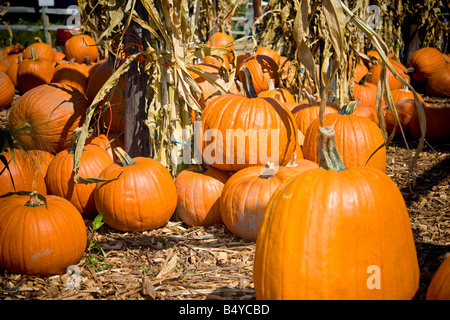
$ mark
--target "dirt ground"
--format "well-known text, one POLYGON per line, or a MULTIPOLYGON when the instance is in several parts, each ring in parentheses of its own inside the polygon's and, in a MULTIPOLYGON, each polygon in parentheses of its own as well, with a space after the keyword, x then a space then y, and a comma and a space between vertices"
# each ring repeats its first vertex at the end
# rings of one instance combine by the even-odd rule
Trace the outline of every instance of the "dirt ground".
MULTIPOLYGON (((32 299, 55 300, 137 300, 145 299, 156 300, 255 300, 252 273, 255 243, 244 241, 232 234, 223 226, 208 227, 188 227, 183 222, 171 220, 163 227, 156 230, 137 233, 125 233, 116 231, 104 225, 94 233, 92 229, 92 220, 86 220, 89 238, 97 246, 86 251, 85 255, 75 269, 75 273, 42 277, 19 275, 0 269, 0 300, 28 300, 32 299)), ((444 258, 450 255, 450 141, 427 144, 421 154, 411 177, 407 176, 409 172, 408 162, 410 155, 403 141, 397 140, 390 143, 387 149, 387 173, 399 187, 408 207, 421 273, 420 286, 415 299, 424 300, 429 283, 434 273, 444 258), (411 184, 404 183, 412 180, 411 184)), ((431 99, 426 102, 450 105, 447 100, 431 99)), ((409 141, 409 149, 414 150, 417 142, 409 141)), ((5 118, 5 113, 1 112, 0 121, 5 118)))

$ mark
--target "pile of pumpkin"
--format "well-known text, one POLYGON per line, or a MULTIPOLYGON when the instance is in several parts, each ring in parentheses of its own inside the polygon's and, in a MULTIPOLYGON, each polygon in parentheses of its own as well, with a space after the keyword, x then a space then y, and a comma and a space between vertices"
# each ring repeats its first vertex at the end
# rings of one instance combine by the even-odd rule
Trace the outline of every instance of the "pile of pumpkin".
MULTIPOLYGON (((80 90, 63 83, 46 83, 29 89, 12 105, 10 113, 10 128, 27 152, 14 148, 14 163, 10 149, 2 154, 10 166, 0 177, 0 194, 17 190, 38 191, 29 195, 11 195, 0 200, 0 266, 15 273, 44 274, 63 273, 68 265, 78 263, 86 247, 86 232, 83 218, 103 212, 104 221, 115 230, 137 232, 161 227, 176 213, 188 226, 207 226, 223 223, 233 234, 250 241, 256 241, 254 272, 255 291, 257 299, 412 299, 419 286, 419 268, 407 208, 400 192, 394 183, 386 174, 386 147, 374 152, 384 141, 375 117, 362 117, 353 113, 360 108, 352 103, 342 108, 328 101, 323 128, 318 121, 319 104, 314 97, 296 103, 288 89, 279 87, 282 71, 287 61, 268 48, 260 47, 246 57, 236 57, 241 61, 234 93, 219 94, 202 79, 193 75, 204 93, 198 103, 204 103, 201 120, 203 132, 214 128, 225 137, 228 129, 247 131, 277 130, 276 140, 256 136, 258 149, 276 144, 276 164, 256 154, 256 160, 252 158, 250 137, 245 137, 246 147, 239 154, 237 146, 219 145, 220 140, 202 141, 202 163, 180 172, 174 180, 166 168, 156 161, 145 157, 130 158, 119 145, 111 146, 107 137, 99 135, 88 140, 81 155, 80 177, 97 177, 103 180, 94 184, 75 183, 73 179, 74 152, 83 115, 91 100, 80 90), (205 152, 212 147, 216 152, 205 152)), ((438 291, 445 283, 446 268, 429 294, 430 299, 444 297, 447 293, 438 291)), ((197 65, 218 73, 226 56, 197 65)), ((215 43, 220 33, 208 41, 209 46, 226 46, 233 40, 225 37, 225 44, 215 43)), ((98 61, 93 67, 105 64, 98 61)))

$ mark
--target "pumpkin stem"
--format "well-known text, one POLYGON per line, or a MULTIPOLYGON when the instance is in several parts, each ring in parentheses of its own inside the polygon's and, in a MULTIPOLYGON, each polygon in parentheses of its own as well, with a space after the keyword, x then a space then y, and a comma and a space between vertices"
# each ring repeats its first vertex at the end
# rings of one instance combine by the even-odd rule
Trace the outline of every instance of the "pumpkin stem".
POLYGON ((198 173, 202 173, 202 174, 206 172, 207 170, 207 168, 201 163, 197 164, 195 164, 194 167, 194 172, 198 173))
POLYGON ((25 203, 25 206, 32 207, 38 207, 45 204, 43 202, 39 200, 38 196, 38 192, 36 191, 34 191, 30 193, 30 200, 25 203))
POLYGON ((354 101, 351 101, 346 105, 343 106, 338 113, 338 114, 343 115, 349 115, 353 114, 354 109, 357 107, 358 103, 360 100, 360 98, 358 98, 354 101))
POLYGON ((89 57, 87 55, 85 58, 86 64, 85 62, 86 66, 92 66, 92 63, 89 57))
POLYGON ((307 90, 304 91, 306 95, 310 105, 316 104, 317 102, 317 101, 311 93, 307 90))
POLYGON ((336 147, 335 132, 332 126, 327 126, 325 127, 320 127, 317 139, 317 148, 319 163, 320 168, 328 170, 333 170, 338 171, 345 170, 346 168, 343 163, 336 147))
POLYGON ((122 163, 123 167, 130 166, 136 164, 136 162, 132 160, 132 158, 120 147, 116 147, 114 150, 115 153, 122 163))
POLYGON ((273 90, 275 90, 276 89, 274 84, 273 80, 269 78, 268 80, 267 78, 267 80, 269 87, 268 91, 273 90))
POLYGON ((68 63, 73 65, 75 61, 75 58, 73 58, 69 61, 70 62, 68 63))
POLYGON ((415 72, 415 68, 414 67, 410 67, 408 68, 403 72, 406 74, 414 73, 415 72))
POLYGON ((276 171, 276 167, 275 163, 271 162, 268 162, 265 166, 263 173, 259 176, 263 178, 269 179, 275 176, 277 169, 276 171))
POLYGON ((30 47, 29 50, 30 55, 29 59, 35 61, 39 60, 35 51, 33 47, 30 47))
POLYGON ((251 73, 249 69, 246 65, 244 65, 240 68, 239 72, 242 73, 243 85, 244 90, 245 92, 245 96, 248 98, 257 98, 258 96, 255 89, 253 84, 252 79, 251 73))
POLYGON ((82 128, 81 127, 77 127, 79 128, 74 129, 71 141, 71 145, 70 149, 68 153, 70 154, 74 154, 76 149, 79 137, 80 137, 82 128))

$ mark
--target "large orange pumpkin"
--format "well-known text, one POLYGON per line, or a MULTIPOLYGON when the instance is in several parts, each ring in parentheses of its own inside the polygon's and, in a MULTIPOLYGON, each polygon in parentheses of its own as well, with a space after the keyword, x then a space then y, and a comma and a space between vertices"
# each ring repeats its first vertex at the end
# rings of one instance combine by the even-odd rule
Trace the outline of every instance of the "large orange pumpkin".
POLYGON ((220 198, 222 191, 224 185, 230 176, 227 172, 219 170, 213 167, 206 168, 201 165, 181 171, 176 178, 175 182, 177 190, 178 199, 176 212, 181 219, 189 226, 209 226, 217 224, 222 224, 222 220, 220 212, 220 198))
MULTIPOLYGON (((329 126, 333 127, 336 133, 337 148, 345 166, 349 167, 362 166, 366 165, 370 167, 373 167, 385 172, 386 168, 386 146, 381 147, 384 143, 384 139, 380 128, 371 120, 367 118, 358 116, 352 114, 353 108, 345 105, 338 114, 331 113, 324 116, 324 126, 329 126)), ((304 158, 319 163, 317 151, 317 137, 319 133, 320 123, 319 119, 315 119, 311 124, 305 134, 303 149, 304 158)))
POLYGON ((62 63, 56 66, 54 72, 53 77, 51 82, 56 83, 61 83, 69 85, 75 88, 84 94, 85 94, 88 82, 88 72, 86 66, 78 63, 73 59, 66 63, 62 63))
MULTIPOLYGON (((94 197, 93 193, 95 186, 93 183, 89 184, 75 183, 74 178, 74 165, 75 159, 74 155, 78 140, 79 133, 73 135, 71 148, 62 151, 57 154, 50 163, 47 170, 47 174, 45 178, 47 189, 49 194, 60 196, 70 201, 83 216, 90 216, 96 212, 94 197)), ((86 143, 81 154, 80 161, 79 175, 84 178, 94 178, 99 176, 103 169, 113 163, 113 162, 107 151, 99 146, 86 143)))
POLYGON ((320 168, 312 169, 286 180, 276 190, 266 208, 257 237, 253 275, 256 299, 261 300, 304 300, 308 299, 319 300, 397 300, 412 299, 419 287, 420 274, 413 234, 406 205, 401 193, 394 182, 384 173, 379 170, 365 166, 361 167, 345 168, 340 159, 333 140, 329 135, 333 134, 332 128, 322 127, 320 137, 320 168))
POLYGON ((228 94, 218 96, 207 106, 202 115, 202 130, 203 134, 202 149, 203 160, 209 164, 221 170, 230 171, 237 171, 243 168, 254 165, 262 165, 270 161, 283 165, 290 160, 297 144, 297 128, 294 117, 290 111, 275 100, 270 98, 259 98, 251 85, 250 75, 247 68, 243 66, 240 71, 244 71, 248 77, 245 81, 245 87, 247 91, 247 96, 228 94))
POLYGON ((39 58, 34 52, 34 49, 31 49, 30 58, 26 59, 25 58, 19 63, 17 73, 17 87, 23 94, 31 89, 43 84, 50 83, 52 79, 54 72, 53 62, 43 58, 39 58))
POLYGON ((20 145, 26 149, 39 149, 51 152, 58 152, 70 147, 73 130, 83 124, 84 119, 89 103, 84 95, 77 90, 67 85, 54 83, 55 84, 45 84, 32 89, 25 93, 21 98, 14 101, 9 116, 9 126, 14 138, 20 145))
POLYGON ((414 52, 411 56, 409 62, 409 67, 406 71, 406 73, 411 74, 414 79, 418 82, 423 82, 429 78, 432 74, 438 71, 442 70, 446 68, 447 62, 444 56, 438 49, 430 47, 424 47, 414 52))
POLYGON ((44 59, 52 63, 55 61, 54 51, 52 47, 48 44, 47 43, 37 42, 27 46, 23 52, 23 58, 26 59, 33 59, 35 58, 40 59, 44 59))
POLYGON ((0 199, 0 267, 8 270, 12 273, 47 276, 65 273, 68 266, 78 264, 84 253, 87 245, 87 239, 86 226, 78 211, 68 200, 55 196, 46 196, 46 206, 38 197, 34 191, 30 196, 14 195, 0 199))
POLYGON ((94 191, 94 198, 96 206, 98 212, 104 212, 103 218, 106 224, 119 231, 143 231, 158 228, 166 224, 175 211, 177 203, 177 193, 175 184, 169 171, 158 161, 145 157, 130 157, 120 148, 116 148, 120 155, 121 165, 117 162, 110 165, 101 172, 99 178, 110 180, 116 180, 105 182, 98 182, 94 191))

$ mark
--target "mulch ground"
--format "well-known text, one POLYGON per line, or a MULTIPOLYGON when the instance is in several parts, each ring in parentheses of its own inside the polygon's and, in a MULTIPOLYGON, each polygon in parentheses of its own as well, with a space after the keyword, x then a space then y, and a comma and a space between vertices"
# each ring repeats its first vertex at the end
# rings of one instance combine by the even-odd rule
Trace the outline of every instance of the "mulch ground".
MULTIPOLYGON (((93 233, 91 220, 86 220, 89 238, 97 247, 88 249, 73 274, 56 275, 48 277, 26 276, 0 269, 0 299, 11 300, 41 299, 46 300, 135 300, 143 299, 160 300, 251 300, 255 299, 252 273, 255 243, 244 241, 230 233, 224 226, 204 227, 189 227, 180 221, 169 221, 165 226, 155 230, 138 233, 118 232, 105 225, 93 233)), ((387 149, 387 173, 400 188, 408 208, 421 272, 420 286, 415 299, 424 300, 429 283, 438 266, 450 253, 450 141, 426 144, 411 175, 409 169, 410 153, 401 139, 390 143, 387 149)), ((448 104, 448 100, 430 99, 429 103, 448 104)), ((414 152, 416 141, 408 141, 409 147, 414 152)), ((6 115, 0 112, 0 122, 6 115)))

